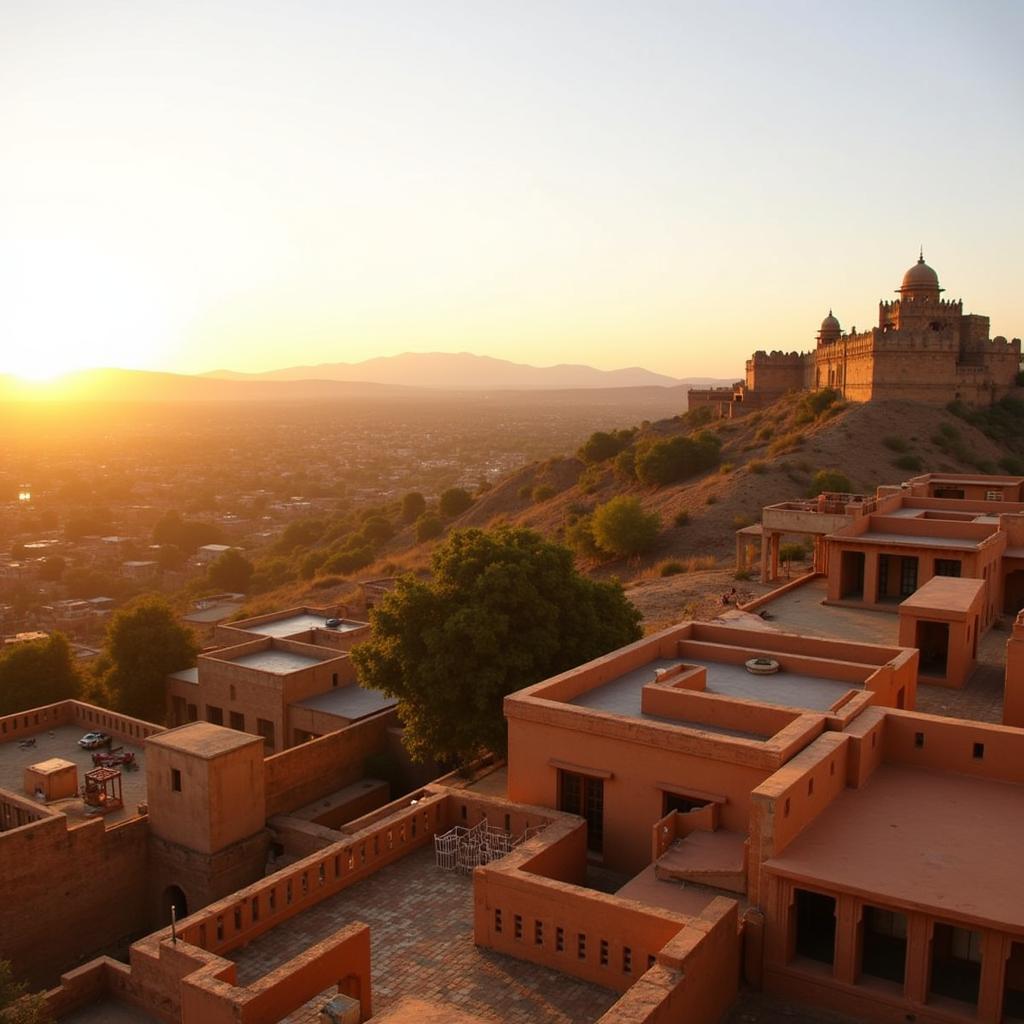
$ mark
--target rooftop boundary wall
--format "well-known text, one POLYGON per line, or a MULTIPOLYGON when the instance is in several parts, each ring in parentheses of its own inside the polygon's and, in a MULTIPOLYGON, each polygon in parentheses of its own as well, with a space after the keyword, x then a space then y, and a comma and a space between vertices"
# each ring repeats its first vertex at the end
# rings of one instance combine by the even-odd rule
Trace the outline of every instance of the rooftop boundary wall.
POLYGON ((384 710, 329 734, 283 751, 264 759, 264 772, 267 818, 288 813, 362 779, 365 759, 371 754, 384 751, 388 743, 388 730, 398 724, 397 712, 393 708, 384 710))
POLYGON ((29 737, 61 726, 76 725, 87 731, 103 731, 124 742, 141 745, 147 737, 166 731, 164 726, 131 717, 80 701, 72 699, 0 717, 0 743, 29 737))

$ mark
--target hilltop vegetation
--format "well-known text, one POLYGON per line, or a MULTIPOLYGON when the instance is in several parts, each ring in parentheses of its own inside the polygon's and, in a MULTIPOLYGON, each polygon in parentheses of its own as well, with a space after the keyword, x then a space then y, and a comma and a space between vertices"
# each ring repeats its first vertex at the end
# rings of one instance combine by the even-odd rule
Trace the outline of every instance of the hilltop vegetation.
MULTIPOLYGON (((413 525, 403 520, 401 505, 374 511, 394 528, 390 537, 382 530, 356 569, 328 554, 339 526, 324 526, 322 536, 303 552, 304 563, 286 597, 293 602, 308 594, 324 600, 354 595, 354 578, 426 570, 432 548, 454 526, 490 527, 503 523, 527 526, 572 548, 582 569, 599 578, 614 576, 626 581, 732 565, 735 530, 759 521, 763 505, 810 496, 824 489, 872 493, 878 484, 897 483, 922 471, 1018 472, 1024 464, 1024 404, 1010 398, 987 410, 933 407, 908 402, 860 404, 843 402, 837 392, 829 391, 786 396, 773 406, 736 420, 713 421, 706 410, 633 426, 610 425, 582 440, 575 454, 534 462, 475 495, 469 508, 444 517, 436 507, 425 510, 413 525), (430 530, 421 529, 426 516, 430 530)), ((360 523, 349 521, 346 530, 365 536, 360 523)), ((298 524, 286 534, 294 539, 301 531, 298 524)))

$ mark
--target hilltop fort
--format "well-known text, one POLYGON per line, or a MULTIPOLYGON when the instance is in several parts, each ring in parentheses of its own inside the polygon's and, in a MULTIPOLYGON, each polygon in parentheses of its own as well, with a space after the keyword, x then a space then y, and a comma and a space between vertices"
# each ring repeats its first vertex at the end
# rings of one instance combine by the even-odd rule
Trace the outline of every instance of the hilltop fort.
POLYGON ((941 405, 957 400, 976 405, 990 405, 1015 390, 1020 366, 1021 339, 991 338, 988 316, 964 313, 962 300, 943 299, 937 273, 924 261, 923 250, 916 264, 905 273, 896 300, 879 302, 878 325, 866 331, 845 333, 831 309, 817 332, 816 347, 808 353, 757 350, 747 362, 745 380, 731 387, 689 391, 689 410, 710 406, 717 416, 732 418, 769 405, 787 392, 833 388, 850 401, 909 400, 941 405))

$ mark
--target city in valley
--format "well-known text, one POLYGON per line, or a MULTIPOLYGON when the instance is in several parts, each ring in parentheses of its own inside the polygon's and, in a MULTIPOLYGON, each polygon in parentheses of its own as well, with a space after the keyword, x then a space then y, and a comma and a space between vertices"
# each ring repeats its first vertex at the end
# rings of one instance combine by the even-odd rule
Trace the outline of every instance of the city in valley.
POLYGON ((0 12, 0 119, 9 125, 10 158, 0 170, 0 410, 0 1024, 860 1024, 1024 1022, 1024 895, 1016 852, 1024 843, 1024 376, 1018 254, 1022 11, 994 0, 968 10, 913 2, 885 14, 783 5, 587 7, 241 5, 219 0, 199 9, 13 5, 0 12))

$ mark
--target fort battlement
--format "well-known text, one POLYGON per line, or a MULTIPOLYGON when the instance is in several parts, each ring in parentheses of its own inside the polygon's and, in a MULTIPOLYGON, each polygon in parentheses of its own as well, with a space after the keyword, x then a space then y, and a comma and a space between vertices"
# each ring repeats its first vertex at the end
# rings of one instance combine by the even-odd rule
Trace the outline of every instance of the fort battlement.
POLYGON ((717 416, 732 417, 766 405, 789 391, 834 388, 848 401, 909 400, 941 405, 956 400, 974 404, 991 404, 1016 391, 1022 345, 1019 339, 989 338, 989 317, 963 313, 963 300, 942 298, 937 274, 921 259, 905 274, 896 299, 879 301, 879 326, 858 332, 855 328, 846 334, 832 311, 822 321, 813 350, 806 352, 757 349, 745 363, 746 379, 727 400, 721 393, 691 392, 691 405, 710 407, 717 416))

